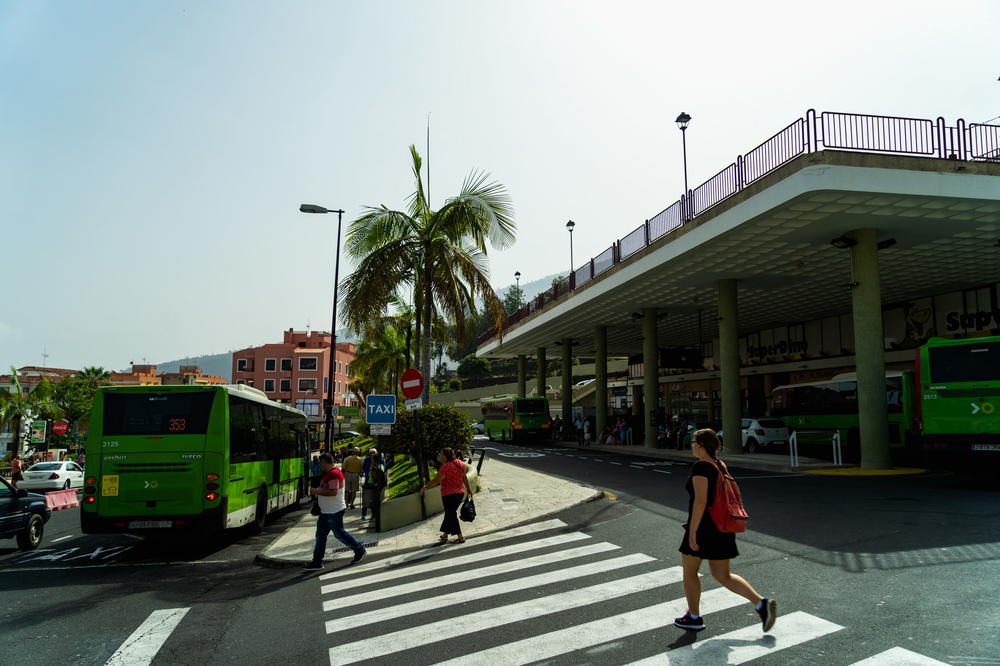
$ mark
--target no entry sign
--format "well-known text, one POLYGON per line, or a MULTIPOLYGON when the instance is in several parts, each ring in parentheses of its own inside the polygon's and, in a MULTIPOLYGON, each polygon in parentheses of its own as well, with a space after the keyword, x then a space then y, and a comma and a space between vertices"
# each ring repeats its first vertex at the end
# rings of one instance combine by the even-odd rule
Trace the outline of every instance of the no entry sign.
POLYGON ((53 434, 66 434, 69 429, 69 425, 68 421, 61 420, 53 423, 52 428, 53 434))
POLYGON ((416 369, 410 368, 403 373, 400 379, 401 387, 403 395, 410 400, 420 396, 424 387, 424 382, 422 374, 416 369))

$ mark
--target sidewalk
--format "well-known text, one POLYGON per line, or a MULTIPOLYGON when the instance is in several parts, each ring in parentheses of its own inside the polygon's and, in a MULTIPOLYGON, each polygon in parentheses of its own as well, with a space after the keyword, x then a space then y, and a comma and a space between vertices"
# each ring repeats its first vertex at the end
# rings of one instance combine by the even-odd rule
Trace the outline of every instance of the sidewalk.
MULTIPOLYGON (((480 490, 475 496, 477 516, 473 523, 462 522, 463 534, 467 539, 537 520, 602 496, 601 491, 526 469, 489 457, 483 463, 479 480, 480 490)), ((443 514, 436 514, 422 521, 381 533, 369 530, 367 522, 361 522, 359 508, 345 513, 345 529, 367 547, 370 556, 381 556, 414 550, 438 544, 439 529, 443 514)), ((311 560, 314 543, 316 517, 307 513, 256 557, 259 562, 278 567, 302 566, 311 560)), ((342 564, 354 557, 331 534, 328 539, 327 563, 342 564)))

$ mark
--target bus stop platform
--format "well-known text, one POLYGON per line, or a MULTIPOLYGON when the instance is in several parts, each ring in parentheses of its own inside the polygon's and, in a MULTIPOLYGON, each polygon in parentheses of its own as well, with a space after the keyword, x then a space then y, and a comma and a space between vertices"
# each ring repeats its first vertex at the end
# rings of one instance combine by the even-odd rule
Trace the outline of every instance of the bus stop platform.
MULTIPOLYGON (((485 461, 479 474, 479 491, 475 496, 477 515, 473 523, 461 522, 463 536, 468 539, 538 521, 576 505, 603 497, 603 491, 513 465, 491 457, 485 461)), ((424 520, 380 533, 374 530, 374 525, 360 520, 360 498, 354 510, 348 509, 345 515, 345 529, 366 547, 369 556, 378 557, 432 547, 453 548, 453 544, 440 544, 438 540, 442 514, 431 515, 424 520)), ((316 517, 306 513, 256 557, 259 564, 274 567, 303 566, 311 560, 314 544, 316 517)), ((325 571, 332 571, 349 563, 354 555, 330 534, 328 539, 325 571)))

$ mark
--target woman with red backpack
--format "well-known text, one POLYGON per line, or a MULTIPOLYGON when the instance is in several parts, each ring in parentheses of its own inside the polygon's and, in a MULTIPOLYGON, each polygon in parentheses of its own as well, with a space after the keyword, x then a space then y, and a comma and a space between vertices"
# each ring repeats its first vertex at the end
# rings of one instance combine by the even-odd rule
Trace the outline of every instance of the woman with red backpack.
MULTIPOLYGON (((736 531, 742 531, 743 527, 726 527, 735 531, 720 531, 709 510, 717 498, 720 483, 732 482, 725 464, 716 456, 721 443, 712 429, 700 429, 693 433, 691 440, 691 451, 696 459, 685 489, 689 495, 688 521, 685 525, 684 537, 679 549, 682 554, 683 583, 689 610, 674 622, 675 626, 693 631, 702 631, 705 627, 704 619, 700 615, 701 586, 699 572, 702 560, 708 560, 712 576, 720 585, 750 601, 761 619, 763 631, 767 632, 773 627, 777 613, 775 600, 763 597, 742 577, 730 572, 730 560, 738 555, 735 538, 736 531)), ((735 501, 739 502, 738 490, 735 501)))

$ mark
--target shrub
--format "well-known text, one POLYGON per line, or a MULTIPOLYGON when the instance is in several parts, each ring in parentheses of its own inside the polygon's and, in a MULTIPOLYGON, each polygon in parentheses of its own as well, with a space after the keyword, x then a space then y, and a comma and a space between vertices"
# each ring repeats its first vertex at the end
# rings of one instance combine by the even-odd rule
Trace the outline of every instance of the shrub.
POLYGON ((388 445, 393 451, 416 456, 418 451, 423 454, 425 461, 433 460, 435 455, 441 448, 450 447, 456 450, 469 449, 473 440, 474 432, 468 419, 461 411, 454 407, 439 403, 431 403, 414 412, 407 411, 397 412, 396 422, 392 427, 392 434, 386 438, 388 445), (418 445, 414 414, 419 413, 421 439, 418 445))

